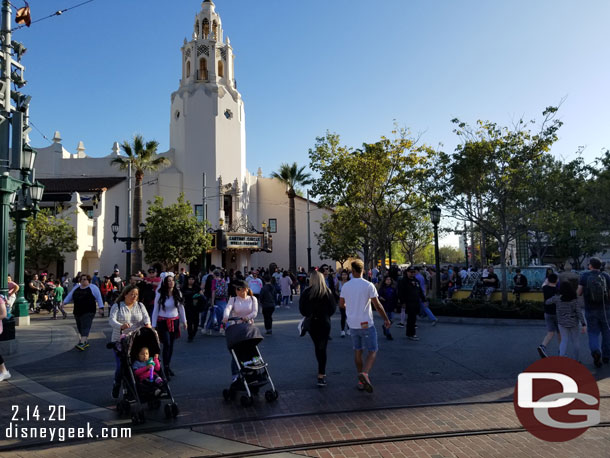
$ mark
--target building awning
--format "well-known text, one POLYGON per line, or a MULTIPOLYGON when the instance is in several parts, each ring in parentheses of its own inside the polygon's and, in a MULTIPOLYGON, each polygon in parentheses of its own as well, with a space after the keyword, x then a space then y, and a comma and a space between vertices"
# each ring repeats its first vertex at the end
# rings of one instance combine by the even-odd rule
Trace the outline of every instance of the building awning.
POLYGON ((115 186, 120 183, 126 180, 126 177, 81 177, 77 178, 42 178, 38 180, 45 185, 45 190, 43 196, 43 202, 64 202, 71 200, 71 194, 75 192, 84 193, 100 193, 115 186))

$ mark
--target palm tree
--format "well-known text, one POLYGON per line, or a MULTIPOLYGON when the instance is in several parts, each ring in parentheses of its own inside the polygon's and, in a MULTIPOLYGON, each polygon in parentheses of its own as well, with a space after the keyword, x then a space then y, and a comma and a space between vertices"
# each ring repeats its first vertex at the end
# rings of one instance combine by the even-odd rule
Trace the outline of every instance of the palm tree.
MULTIPOLYGON (((127 157, 120 157, 114 158, 111 162, 112 165, 116 165, 122 170, 127 170, 130 163, 135 175, 135 190, 133 200, 134 213, 133 217, 132 232, 131 236, 136 240, 139 235, 140 225, 142 222, 142 184, 144 175, 146 171, 154 172, 159 170, 163 166, 168 166, 171 162, 167 158, 158 156, 157 152, 158 142, 153 140, 145 143, 142 135, 138 134, 134 136, 132 145, 128 141, 124 141, 121 148, 127 157)), ((132 267, 131 271, 134 272, 142 267, 142 253, 139 240, 135 242, 135 255, 132 259, 132 267)))
POLYGON ((296 188, 300 186, 306 186, 312 182, 310 173, 304 172, 305 166, 299 168, 295 161, 292 165, 285 163, 281 164, 278 172, 273 172, 271 177, 277 179, 286 185, 286 193, 289 199, 289 270, 296 273, 296 221, 295 206, 296 188))

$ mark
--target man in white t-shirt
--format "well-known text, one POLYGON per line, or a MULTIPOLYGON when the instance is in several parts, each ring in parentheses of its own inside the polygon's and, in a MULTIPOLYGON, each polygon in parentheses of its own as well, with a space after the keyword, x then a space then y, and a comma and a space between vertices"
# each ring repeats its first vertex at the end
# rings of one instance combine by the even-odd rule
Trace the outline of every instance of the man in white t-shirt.
POLYGON ((383 318, 386 329, 390 328, 391 324, 382 305, 378 299, 377 290, 373 284, 362 278, 364 263, 358 259, 351 263, 353 278, 342 286, 340 297, 339 306, 346 310, 347 323, 350 329, 355 357, 355 362, 358 373, 358 388, 371 393, 373 389, 368 374, 374 363, 378 349, 377 336, 374 324, 371 303, 375 306, 376 310, 383 318), (365 346, 368 352, 366 359, 363 364, 362 352, 365 346))

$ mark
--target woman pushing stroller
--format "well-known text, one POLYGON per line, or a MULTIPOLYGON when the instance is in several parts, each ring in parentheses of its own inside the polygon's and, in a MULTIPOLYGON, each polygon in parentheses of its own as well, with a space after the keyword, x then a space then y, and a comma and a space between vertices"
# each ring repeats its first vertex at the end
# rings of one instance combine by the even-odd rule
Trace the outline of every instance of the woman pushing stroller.
MULTIPOLYGON (((258 311, 258 302, 244 280, 237 280, 233 282, 237 296, 230 298, 224 311, 223 320, 224 325, 226 325, 230 318, 238 318, 245 323, 252 323, 257 315, 258 311)), ((231 368, 233 380, 234 382, 237 378, 239 373, 239 369, 233 357, 231 360, 231 368)))

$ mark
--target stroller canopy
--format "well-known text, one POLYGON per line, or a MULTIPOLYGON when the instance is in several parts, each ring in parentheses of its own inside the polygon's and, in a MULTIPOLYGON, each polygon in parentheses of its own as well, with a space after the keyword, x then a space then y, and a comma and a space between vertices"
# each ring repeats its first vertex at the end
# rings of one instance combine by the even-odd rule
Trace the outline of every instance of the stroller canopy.
POLYGON ((242 346, 256 346, 264 339, 258 328, 252 324, 246 323, 238 323, 227 327, 225 335, 226 337, 228 350, 237 349, 242 346))
POLYGON ((126 351, 126 355, 132 362, 138 358, 138 354, 142 347, 148 347, 150 357, 152 357, 156 354, 160 354, 160 342, 156 331, 152 328, 145 327, 141 327, 125 336, 126 341, 123 347, 126 351))

